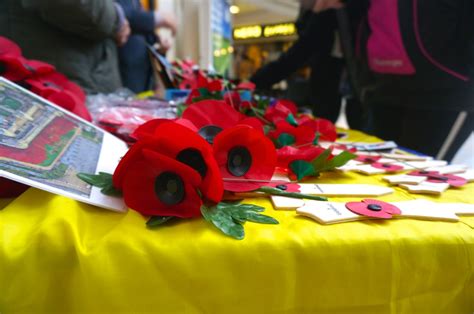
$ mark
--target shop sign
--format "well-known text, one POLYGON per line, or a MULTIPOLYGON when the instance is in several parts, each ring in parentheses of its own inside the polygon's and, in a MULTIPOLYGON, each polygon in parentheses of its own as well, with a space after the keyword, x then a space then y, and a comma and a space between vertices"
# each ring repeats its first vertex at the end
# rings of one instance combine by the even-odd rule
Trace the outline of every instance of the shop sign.
POLYGON ((291 36, 296 34, 296 27, 294 23, 280 23, 282 24, 262 25, 252 25, 234 28, 233 33, 234 39, 239 40, 252 39, 265 38, 287 36, 291 36))

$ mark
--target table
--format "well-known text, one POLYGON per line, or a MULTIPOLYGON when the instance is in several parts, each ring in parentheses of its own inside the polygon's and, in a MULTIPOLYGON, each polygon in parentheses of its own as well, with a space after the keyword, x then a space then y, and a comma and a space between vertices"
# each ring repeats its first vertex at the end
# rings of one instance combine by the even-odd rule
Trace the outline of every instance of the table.
MULTIPOLYGON (((397 219, 386 221, 364 221, 325 226, 289 211, 275 211, 267 199, 254 199, 248 201, 266 207, 266 213, 278 219, 281 225, 246 224, 246 239, 238 241, 224 236, 202 219, 174 222, 154 230, 145 228, 146 218, 133 211, 123 214, 113 213, 34 189, 30 189, 15 200, 1 201, 0 222, 0 313, 210 313, 473 313, 474 306, 474 217, 465 217, 458 223, 397 219)), ((397 188, 395 194, 379 198, 386 201, 410 200, 417 197, 442 202, 474 202, 474 182, 460 189, 449 190, 441 197, 415 196, 397 188)), ((382 184, 380 177, 355 174, 326 173, 317 181, 323 183, 359 183, 382 184)), ((360 132, 350 131, 350 141, 373 141, 377 140, 360 132)), ((354 198, 331 198, 332 201, 359 200, 354 198)))

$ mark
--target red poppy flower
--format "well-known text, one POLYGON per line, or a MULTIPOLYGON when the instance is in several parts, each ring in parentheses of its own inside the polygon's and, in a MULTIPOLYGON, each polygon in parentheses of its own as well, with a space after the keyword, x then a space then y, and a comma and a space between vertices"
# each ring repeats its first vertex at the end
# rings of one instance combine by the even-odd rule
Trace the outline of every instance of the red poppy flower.
POLYGON ((367 163, 371 164, 376 162, 381 159, 381 156, 362 155, 358 155, 358 156, 355 160, 360 162, 367 163))
POLYGON ((224 101, 216 100, 203 100, 190 105, 183 113, 182 118, 189 120, 199 129, 211 125, 213 125, 223 129, 236 125, 241 120, 246 117, 226 104, 224 101))
POLYGON ((64 75, 56 72, 52 72, 44 75, 36 75, 26 80, 26 82, 29 86, 30 90, 35 93, 66 109, 87 120, 92 121, 90 114, 85 104, 86 96, 80 87, 67 79, 64 75))
POLYGON ((249 126, 255 129, 261 133, 264 134, 264 131, 263 124, 258 118, 252 117, 248 117, 246 118, 241 120, 236 124, 239 125, 244 125, 249 126))
POLYGON ((296 115, 298 110, 297 105, 293 102, 289 100, 285 99, 279 99, 275 105, 276 106, 281 106, 279 105, 286 107, 292 114, 296 115))
POLYGON ((299 126, 300 125, 301 125, 309 121, 314 120, 314 117, 310 116, 312 115, 304 114, 300 114, 296 119, 296 120, 299 126))
POLYGON ((293 137, 295 145, 301 145, 313 142, 316 135, 312 128, 305 126, 301 126, 295 127, 291 125, 285 121, 281 121, 276 124, 276 130, 270 131, 268 134, 269 137, 278 140, 279 136, 284 133, 289 135, 293 137))
POLYGON ((233 192, 242 192, 255 190, 262 186, 272 178, 276 164, 276 152, 273 143, 262 133, 248 126, 235 126, 235 127, 224 130, 215 137, 213 146, 214 150, 214 155, 220 169, 224 182, 224 189, 233 192))
POLYGON ((346 208, 355 213, 364 216, 379 218, 388 219, 392 218, 392 215, 400 215, 401 213, 400 209, 393 205, 382 201, 370 199, 365 199, 360 202, 352 202, 346 203, 346 208))
POLYGON ((301 188, 299 184, 282 181, 280 182, 276 182, 274 181, 264 185, 266 186, 276 188, 281 190, 285 192, 293 193, 297 193, 301 192, 300 189, 301 188))
POLYGON ((277 166, 281 168, 288 169, 290 163, 296 160, 302 160, 310 162, 313 160, 326 150, 318 146, 308 146, 297 148, 289 146, 284 147, 277 150, 277 157, 278 159, 277 166))
POLYGON ((21 48, 20 50, 19 46, 10 40, 4 37, 1 37, 0 35, 0 55, 9 54, 9 55, 20 56, 22 55, 21 48))
POLYGON ((22 57, 21 48, 13 42, 3 37, 0 37, 0 75, 12 81, 20 81, 35 74, 40 75, 52 72, 55 68, 53 66, 43 62, 34 60, 28 60, 22 57))
MULTIPOLYGON (((200 173, 202 177, 202 182, 199 188, 204 196, 208 199, 216 203, 221 201, 223 193, 223 184, 219 168, 214 158, 212 147, 201 137, 196 133, 184 126, 173 122, 164 123, 163 122, 156 127, 152 136, 145 136, 138 141, 132 148, 136 150, 140 150, 144 148, 152 150, 165 155, 189 166, 200 173), (138 149, 134 147, 138 145, 138 149)), ((120 175, 121 171, 117 171, 120 174, 114 175, 114 185, 122 180, 120 175)), ((118 167, 126 167, 128 163, 124 158, 118 167)), ((133 153, 128 158, 133 160, 133 153)))
POLYGON ((333 142, 337 140, 337 131, 335 126, 331 121, 324 119, 318 118, 316 119, 308 120, 301 124, 299 125, 304 126, 306 126, 310 127, 313 131, 319 133, 320 135, 320 140, 323 141, 328 141, 333 142))
POLYGON ((427 171, 422 170, 418 171, 414 171, 407 174, 409 175, 418 176, 423 176, 427 177, 427 181, 433 183, 447 183, 452 186, 455 187, 460 187, 465 185, 469 182, 466 179, 452 174, 442 174, 436 171, 427 171))
POLYGON ((296 105, 294 105, 291 101, 279 100, 273 105, 267 108, 266 113, 265 111, 264 118, 267 120, 275 124, 278 124, 279 122, 286 121, 286 120, 290 114, 296 115, 297 110, 296 109, 296 105))
POLYGON ((217 79, 209 81, 206 87, 210 92, 219 92, 223 90, 223 85, 221 80, 217 79))
POLYGON ((399 171, 404 170, 404 167, 399 165, 375 162, 371 164, 371 166, 378 169, 382 169, 386 171, 387 172, 395 172, 399 171))
POLYGON ((254 83, 250 82, 243 82, 239 84, 238 84, 236 88, 238 90, 245 90, 254 91, 256 87, 256 85, 254 83))
POLYGON ((126 167, 118 167, 114 175, 114 180, 116 175, 121 177, 119 188, 123 191, 124 201, 131 208, 145 215, 160 216, 172 216, 184 218, 196 217, 200 215, 200 209, 202 202, 197 190, 201 183, 201 178, 198 172, 186 165, 164 155, 148 149, 144 148, 134 152, 133 147, 129 154, 133 154, 133 160, 130 162, 129 158, 123 157, 128 161, 126 167))
POLYGON ((263 132, 263 125, 255 118, 249 118, 234 109, 223 101, 215 100, 204 100, 199 102, 198 102, 191 105, 185 110, 182 117, 192 122, 198 130, 198 133, 212 144, 214 138, 218 133, 227 128, 240 124, 242 124, 257 128, 257 130, 263 132))
POLYGON ((130 135, 133 139, 138 140, 145 137, 154 135, 157 127, 165 123, 173 122, 182 125, 195 132, 199 131, 190 120, 184 119, 174 119, 176 120, 168 119, 153 119, 148 121, 136 128, 132 134, 130 135))

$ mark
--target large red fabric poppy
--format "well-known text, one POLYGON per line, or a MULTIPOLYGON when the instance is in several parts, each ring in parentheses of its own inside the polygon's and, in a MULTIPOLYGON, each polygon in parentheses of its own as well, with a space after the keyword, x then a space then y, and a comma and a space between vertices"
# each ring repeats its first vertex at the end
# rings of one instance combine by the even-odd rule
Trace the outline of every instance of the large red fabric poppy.
POLYGON ((183 218, 188 218, 200 216, 200 209, 202 202, 197 190, 201 182, 201 178, 198 172, 186 165, 164 155, 148 149, 143 149, 134 155, 133 162, 129 162, 125 168, 121 168, 122 183, 120 187, 123 193, 125 203, 131 208, 145 215, 158 216, 173 216, 183 218))
POLYGON ((122 183, 122 174, 129 164, 134 162, 133 161, 142 149, 148 149, 159 153, 165 155, 189 166, 200 173, 202 177, 202 182, 199 187, 203 195, 208 199, 216 203, 221 201, 223 194, 223 184, 219 168, 213 156, 213 151, 210 145, 196 133, 184 126, 173 122, 161 122, 155 129, 151 136, 143 136, 130 150, 124 157, 117 168, 114 175, 114 184, 118 189, 122 183))
POLYGON ((219 167, 224 183, 224 189, 229 191, 236 192, 252 191, 262 186, 272 178, 276 164, 276 152, 273 143, 260 132, 248 126, 239 125, 225 130, 218 134, 214 140, 214 155, 219 167))
POLYGON ((285 133, 292 136, 295 139, 293 144, 298 145, 302 145, 311 143, 315 140, 316 134, 313 129, 307 126, 301 126, 295 127, 285 121, 281 121, 276 124, 276 130, 270 131, 268 134, 269 137, 277 140, 281 134, 285 133))
POLYGON ((365 199, 360 202, 352 202, 346 203, 346 208, 355 213, 364 216, 379 218, 388 219, 392 218, 392 215, 401 215, 401 210, 397 207, 391 204, 382 201, 371 199, 365 199))
POLYGON ((278 159, 277 166, 284 169, 288 169, 291 162, 298 160, 302 160, 310 162, 313 160, 326 150, 322 147, 316 146, 307 146, 298 148, 289 146, 284 147, 277 150, 277 157, 278 159))

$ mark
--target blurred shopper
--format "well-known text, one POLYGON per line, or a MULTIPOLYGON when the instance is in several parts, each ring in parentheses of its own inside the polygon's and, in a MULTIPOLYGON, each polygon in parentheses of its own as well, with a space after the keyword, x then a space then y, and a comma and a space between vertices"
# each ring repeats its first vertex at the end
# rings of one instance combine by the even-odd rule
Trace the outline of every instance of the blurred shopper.
POLYGON ((125 15, 129 22, 132 30, 132 34, 126 44, 119 49, 120 70, 124 86, 137 93, 154 89, 153 74, 153 69, 149 57, 147 46, 152 46, 158 43, 162 49, 161 53, 165 53, 171 45, 167 42, 160 41, 154 30, 161 27, 168 28, 175 34, 176 30, 176 19, 172 14, 165 12, 157 11, 155 7, 155 1, 151 0, 147 0, 149 12, 143 8, 140 0, 118 0, 118 2, 124 10, 125 15))
MULTIPOLYGON (((251 79, 259 89, 268 89, 274 84, 286 78, 303 66, 309 65, 311 69, 309 84, 309 101, 316 116, 326 118, 334 122, 337 120, 341 106, 341 95, 340 90, 341 78, 344 68, 344 59, 339 47, 339 42, 337 36, 337 20, 334 10, 327 10, 342 7, 341 1, 332 0, 300 0, 301 7, 300 14, 296 23, 299 38, 292 46, 275 61, 261 68, 251 79)), ((362 114, 353 114, 348 116, 349 124, 354 128, 361 128, 362 114)), ((351 106, 359 106, 356 101, 351 106)))
POLYGON ((371 119, 370 132, 384 139, 396 141, 400 145, 439 158, 451 160, 459 148, 473 131, 474 91, 474 0, 450 0, 449 3, 443 0, 418 1, 414 0, 350 0, 346 5, 356 36, 356 57, 358 65, 356 73, 352 73, 363 102, 369 106, 371 119))
POLYGON ((21 0, 0 0, 0 34, 15 41, 22 49, 25 57, 40 60, 56 66, 57 70, 82 87, 89 93, 112 92, 121 86, 121 82, 118 67, 118 61, 115 41, 120 45, 126 42, 130 33, 128 24, 119 7, 109 0, 85 0, 79 1, 57 0, 39 0, 33 1, 21 0))

